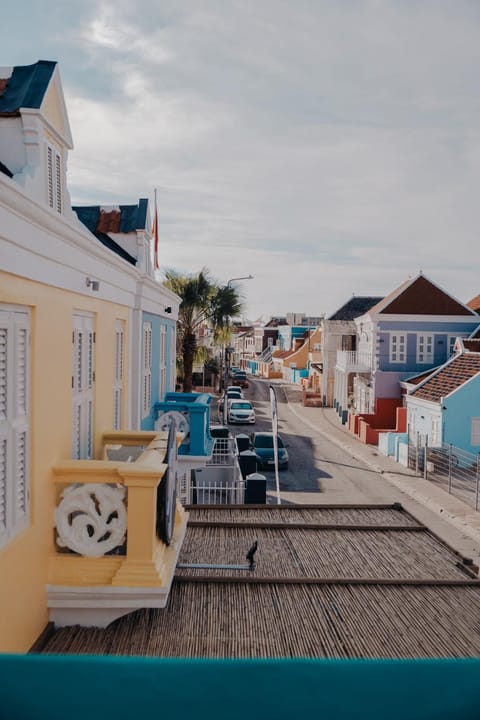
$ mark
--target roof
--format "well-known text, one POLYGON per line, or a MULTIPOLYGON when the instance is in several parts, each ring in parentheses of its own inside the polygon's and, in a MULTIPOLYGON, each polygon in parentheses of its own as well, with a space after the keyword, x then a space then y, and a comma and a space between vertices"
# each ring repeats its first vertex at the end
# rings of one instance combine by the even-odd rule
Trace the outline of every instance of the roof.
POLYGON ((121 205, 108 209, 101 206, 75 206, 71 208, 76 212, 79 219, 87 228, 101 243, 131 264, 135 265, 137 260, 120 246, 108 233, 128 233, 146 229, 148 199, 140 199, 138 205, 121 205))
POLYGON ((438 366, 434 368, 430 368, 427 370, 404 379, 400 382, 414 385, 418 385, 439 369, 442 366, 438 366))
POLYGON ((0 116, 18 115, 20 108, 27 108, 36 109, 40 108, 57 63, 53 61, 40 60, 36 63, 26 66, 15 66, 10 77, 2 77, 2 68, 0 68, 0 116))
POLYGON ((1 162, 0 163, 0 172, 6 175, 7 177, 11 178, 13 177, 13 173, 1 162))
POLYGON ((355 506, 192 506, 180 558, 167 606, 163 609, 140 610, 118 620, 106 629, 71 627, 57 629, 42 650, 48 653, 143 655, 166 657, 215 658, 336 658, 475 657, 480 655, 480 583, 468 564, 399 505, 355 506), (254 540, 258 541, 255 570, 215 567, 211 565, 236 565, 243 562, 254 540))
POLYGON ((457 316, 476 315, 474 310, 458 301, 421 274, 408 280, 370 309, 371 313, 418 315, 437 315, 457 316))
POLYGON ((349 321, 366 313, 384 298, 376 296, 351 296, 353 297, 341 307, 330 317, 327 319, 334 321, 349 321))
POLYGON ((435 373, 428 378, 423 384, 411 393, 413 397, 434 402, 438 402, 442 399, 455 391, 468 381, 480 373, 480 353, 465 352, 456 356, 451 359, 435 373))
POLYGON ((477 312, 480 311, 480 295, 478 295, 473 298, 467 303, 467 306, 471 308, 477 312))
POLYGON ((473 352, 480 353, 480 337, 478 337, 478 330, 477 332, 477 336, 473 338, 466 339, 462 339, 463 345, 466 350, 473 352))

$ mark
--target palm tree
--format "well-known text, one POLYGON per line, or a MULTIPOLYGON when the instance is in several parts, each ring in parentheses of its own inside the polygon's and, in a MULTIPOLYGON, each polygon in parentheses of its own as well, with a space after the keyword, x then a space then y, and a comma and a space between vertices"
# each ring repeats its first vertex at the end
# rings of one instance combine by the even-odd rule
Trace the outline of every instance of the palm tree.
POLYGON ((197 331, 202 324, 208 323, 213 331, 214 340, 229 325, 230 317, 238 315, 243 307, 238 294, 235 288, 229 285, 223 286, 219 285, 212 280, 208 269, 204 268, 195 275, 183 275, 173 270, 168 270, 165 274, 165 285, 181 298, 177 328, 177 349, 183 360, 183 386, 184 392, 192 392, 192 376, 193 364, 197 347, 197 331))

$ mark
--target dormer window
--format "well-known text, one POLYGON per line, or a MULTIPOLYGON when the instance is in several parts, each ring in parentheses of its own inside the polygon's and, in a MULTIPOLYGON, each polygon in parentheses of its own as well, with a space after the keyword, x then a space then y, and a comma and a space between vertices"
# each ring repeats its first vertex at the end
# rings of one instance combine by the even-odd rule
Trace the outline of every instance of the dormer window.
POLYGON ((47 197, 49 207, 61 214, 63 203, 62 180, 62 166, 61 157, 59 153, 52 145, 48 144, 47 147, 47 197))

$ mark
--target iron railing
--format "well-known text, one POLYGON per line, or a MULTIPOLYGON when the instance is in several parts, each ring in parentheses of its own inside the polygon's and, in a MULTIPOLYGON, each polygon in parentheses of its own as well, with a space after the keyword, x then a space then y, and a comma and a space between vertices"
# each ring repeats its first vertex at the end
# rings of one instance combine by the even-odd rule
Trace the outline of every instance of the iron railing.
POLYGON ((475 509, 479 510, 480 500, 480 454, 473 454, 451 444, 445 444, 436 447, 429 445, 428 437, 418 434, 414 437, 409 439, 408 456, 409 467, 425 478, 440 485, 451 494, 457 497, 475 509))

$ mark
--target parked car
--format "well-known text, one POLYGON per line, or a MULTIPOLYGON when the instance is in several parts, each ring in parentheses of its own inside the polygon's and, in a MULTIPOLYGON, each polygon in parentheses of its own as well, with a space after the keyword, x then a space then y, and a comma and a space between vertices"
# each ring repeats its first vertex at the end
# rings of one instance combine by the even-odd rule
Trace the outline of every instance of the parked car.
POLYGON ((231 423, 255 423, 255 411, 251 402, 244 400, 232 399, 228 401, 227 412, 227 421, 231 423))
POLYGON ((232 382, 234 386, 240 386, 244 388, 248 388, 248 381, 246 373, 243 371, 239 371, 232 375, 232 382))
POLYGON ((241 387, 232 385, 227 387, 225 393, 228 397, 233 397, 234 395, 243 399, 244 395, 241 387))
MULTIPOLYGON (((252 448, 256 455, 258 467, 270 468, 274 467, 275 462, 273 441, 274 441, 273 433, 269 432, 259 432, 252 435, 252 448)), ((289 459, 287 450, 280 436, 277 434, 278 450, 278 467, 287 470, 289 459)))
POLYGON ((226 439, 232 436, 229 428, 226 426, 218 424, 214 424, 209 427, 211 437, 215 439, 226 439))

